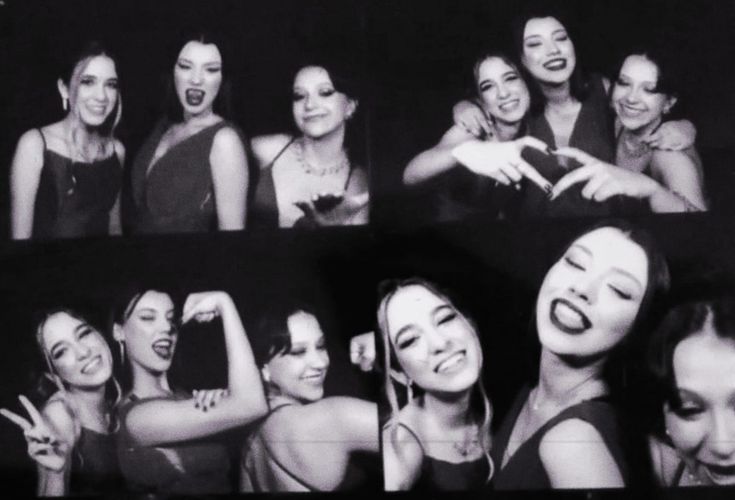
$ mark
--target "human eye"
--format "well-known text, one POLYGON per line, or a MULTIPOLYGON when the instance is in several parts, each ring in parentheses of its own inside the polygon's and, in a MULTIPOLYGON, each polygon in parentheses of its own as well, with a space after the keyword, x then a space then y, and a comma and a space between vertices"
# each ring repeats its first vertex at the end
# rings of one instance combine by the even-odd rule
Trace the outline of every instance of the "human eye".
POLYGON ((326 350, 326 343, 324 340, 320 340, 316 345, 316 349, 322 351, 326 350))
POLYGON ((567 254, 563 259, 566 264, 571 267, 580 270, 585 270, 585 268, 581 261, 573 255, 572 255, 567 254))
POLYGON ((437 324, 442 325, 450 322, 457 318, 458 316, 456 312, 452 310, 447 310, 447 311, 439 315, 437 319, 437 324))
POLYGON ((190 63, 183 61, 178 61, 177 64, 177 68, 181 70, 187 70, 192 68, 190 67, 192 67, 190 63))
POLYGON ((59 359, 67 352, 67 348, 65 347, 61 347, 54 349, 51 353, 51 358, 55 360, 59 359))
POLYGON ((541 46, 542 44, 541 40, 537 37, 534 37, 534 38, 526 40, 524 44, 525 47, 530 48, 536 48, 541 46))
POLYGON ((629 300, 632 298, 632 294, 624 287, 619 285, 613 284, 609 284, 608 286, 610 290, 612 290, 615 295, 624 300, 629 300))
POLYGON ((519 75, 516 73, 511 73, 506 76, 505 81, 509 82, 516 81, 520 79, 519 75))
POLYGON ((702 405, 692 402, 683 401, 681 405, 674 409, 674 413, 680 418, 687 420, 695 420, 704 414, 705 409, 702 405))
POLYGON ((410 347, 416 344, 418 340, 418 335, 406 335, 401 338, 397 344, 398 348, 402 350, 410 347))
POLYGON ((303 100, 306 96, 303 92, 294 91, 292 95, 292 99, 295 103, 296 102, 303 100))
POLYGON ((109 88, 116 90, 119 88, 119 84, 117 80, 109 80, 106 85, 109 88))
POLYGON ((206 69, 208 73, 213 74, 219 73, 221 71, 221 67, 217 66, 211 66, 206 69))
POLYGON ((86 86, 93 85, 95 82, 95 77, 91 76, 82 76, 80 79, 80 85, 84 85, 86 86))
POLYGON ((630 86, 630 84, 627 79, 621 78, 623 77, 618 77, 618 79, 616 81, 616 85, 624 87, 626 87, 630 86))
POLYGON ((493 88, 493 86, 492 82, 482 82, 479 87, 481 92, 485 92, 493 88))
POLYGON ((329 97, 336 93, 336 90, 332 88, 328 87, 327 88, 323 88, 319 90, 319 95, 323 97, 329 97))
POLYGON ((568 34, 564 32, 565 33, 560 33, 556 35, 555 40, 557 41, 564 42, 569 40, 569 38, 568 34))

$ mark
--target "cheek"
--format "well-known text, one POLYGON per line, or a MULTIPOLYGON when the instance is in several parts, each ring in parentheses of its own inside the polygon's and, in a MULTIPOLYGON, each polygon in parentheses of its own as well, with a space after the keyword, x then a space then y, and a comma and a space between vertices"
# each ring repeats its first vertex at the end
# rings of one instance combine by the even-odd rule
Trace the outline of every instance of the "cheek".
POLYGON ((700 444, 704 440, 706 429, 706 425, 704 420, 695 420, 691 421, 682 419, 670 412, 665 415, 666 428, 671 439, 676 448, 686 453, 696 452, 700 444))
POLYGON ((415 348, 404 351, 397 355, 398 362, 405 374, 411 379, 420 379, 423 373, 425 373, 428 365, 427 361, 427 357, 423 352, 423 348, 420 346, 416 346, 415 348))

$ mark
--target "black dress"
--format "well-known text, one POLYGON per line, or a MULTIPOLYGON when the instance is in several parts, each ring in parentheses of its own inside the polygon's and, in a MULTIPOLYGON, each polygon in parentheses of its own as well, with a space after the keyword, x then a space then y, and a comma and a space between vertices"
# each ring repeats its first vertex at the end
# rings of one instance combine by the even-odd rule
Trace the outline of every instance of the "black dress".
POLYGON ((122 182, 122 168, 118 156, 113 153, 110 157, 89 163, 76 161, 48 149, 43 132, 39 131, 44 144, 43 163, 34 208, 32 239, 78 238, 92 236, 103 236, 109 234, 109 214, 118 197, 122 182))
MULTIPOLYGON (((496 471, 493 481, 496 490, 534 490, 551 489, 551 484, 539 455, 539 446, 546 433, 556 425, 566 420, 579 419, 591 424, 599 433, 621 472, 625 484, 629 483, 630 476, 624 451, 622 431, 615 408, 604 397, 587 400, 565 409, 542 426, 516 450, 503 467, 496 471)), ((530 388, 526 387, 521 391, 503 422, 495 439, 491 453, 494 463, 498 465, 502 464, 513 428, 530 393, 530 388)))

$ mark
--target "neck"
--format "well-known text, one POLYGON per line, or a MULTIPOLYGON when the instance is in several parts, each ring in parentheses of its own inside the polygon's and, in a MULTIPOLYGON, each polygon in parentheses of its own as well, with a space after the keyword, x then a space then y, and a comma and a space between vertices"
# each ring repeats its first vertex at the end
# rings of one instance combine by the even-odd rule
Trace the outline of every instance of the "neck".
POLYGON ((623 127, 623 133, 628 137, 636 139, 641 139, 647 136, 655 130, 661 125, 662 121, 662 117, 659 118, 646 125, 634 130, 623 127))
POLYGON ((573 366, 567 361, 557 355, 552 353, 544 348, 541 355, 539 378, 537 389, 536 404, 551 403, 557 406, 572 404, 578 397, 606 393, 607 387, 601 377, 605 356, 580 366, 573 366))
POLYGON ((559 84, 551 84, 543 82, 539 82, 543 94, 546 100, 546 107, 561 107, 576 104, 576 101, 571 94, 571 86, 568 80, 559 84))
POLYGON ((521 121, 516 122, 512 123, 504 122, 497 120, 494 126, 498 137, 502 142, 513 140, 517 138, 521 128, 521 121))
POLYGON ((456 428, 466 426, 470 421, 470 396, 472 388, 457 394, 436 394, 427 392, 423 397, 423 405, 427 412, 432 415, 443 428, 456 428))
POLYGON ((294 397, 282 394, 274 394, 269 392, 267 397, 268 405, 271 410, 277 407, 284 405, 302 405, 303 403, 295 398, 294 397))
POLYGON ((315 165, 330 165, 342 158, 345 153, 344 143, 345 135, 345 129, 343 125, 334 131, 318 138, 314 138, 304 135, 302 138, 303 150, 306 160, 315 165))
POLYGON ((132 362, 132 379, 133 381, 132 392, 141 398, 165 395, 171 394, 170 387, 168 381, 166 372, 154 372, 144 367, 132 362))
POLYGON ((72 143, 76 140, 77 145, 87 145, 93 142, 99 142, 101 137, 97 128, 92 128, 87 126, 78 119, 74 114, 70 112, 66 116, 63 121, 67 136, 72 143))
POLYGON ((214 109, 210 108, 208 109, 196 114, 189 113, 184 110, 183 117, 183 125, 191 127, 196 127, 204 125, 208 123, 212 120, 215 115, 213 110, 214 109))
POLYGON ((105 385, 91 389, 82 389, 71 387, 67 390, 67 394, 72 398, 75 410, 82 426, 98 430, 106 430, 107 422, 109 411, 108 405, 105 399, 105 385))

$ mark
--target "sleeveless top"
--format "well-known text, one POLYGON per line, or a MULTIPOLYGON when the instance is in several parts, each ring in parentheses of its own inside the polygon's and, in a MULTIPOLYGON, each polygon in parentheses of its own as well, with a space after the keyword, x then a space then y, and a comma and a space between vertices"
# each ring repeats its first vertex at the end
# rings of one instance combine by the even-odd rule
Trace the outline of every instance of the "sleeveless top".
POLYGON ((133 395, 119 408, 120 428, 118 435, 118 455, 121 469, 129 490, 137 492, 160 494, 208 494, 227 493, 232 491, 229 475, 230 463, 226 447, 222 444, 210 441, 205 438, 161 446, 142 446, 137 444, 127 428, 126 418, 130 411, 138 405, 155 399, 170 400, 182 400, 191 399, 187 393, 177 392, 171 396, 141 399, 133 395))
POLYGON ((482 489, 487 483, 490 470, 489 457, 483 456, 475 460, 455 463, 435 458, 427 454, 420 439, 411 428, 402 423, 396 424, 412 435, 421 448, 423 457, 419 476, 412 486, 411 491, 429 492, 444 491, 466 491, 482 489))
POLYGON ((76 161, 48 149, 43 131, 38 130, 44 144, 43 161, 38 188, 34 204, 34 212, 32 236, 35 239, 73 238, 109 235, 109 214, 118 197, 122 182, 122 168, 117 154, 113 153, 110 157, 89 163, 76 161))
MULTIPOLYGON (((625 484, 629 483, 629 473, 623 447, 623 436, 614 407, 602 397, 584 401, 565 409, 544 424, 518 448, 503 467, 496 471, 493 481, 496 490, 530 490, 551 489, 551 483, 539 455, 539 446, 546 433, 556 425, 566 420, 579 419, 591 424, 599 433, 621 472, 625 484)), ((516 399, 500 428, 491 451, 492 458, 496 464, 502 464, 508 446, 511 433, 530 392, 530 387, 525 387, 516 399)))
POLYGON ((206 127, 171 147, 151 165, 151 161, 164 134, 173 124, 167 120, 162 120, 141 148, 133 164, 131 175, 132 196, 135 207, 135 219, 133 229, 134 233, 179 233, 206 232, 218 229, 210 162, 209 159, 215 135, 221 128, 229 127, 239 131, 233 124, 225 120, 206 127))
MULTIPOLYGON (((248 227, 252 228, 269 229, 281 227, 279 220, 280 213, 279 212, 276 188, 273 176, 273 169, 275 164, 292 144, 298 139, 294 136, 286 143, 270 162, 269 164, 260 169, 254 194, 253 199, 249 212, 248 227)), ((354 167, 350 163, 350 168, 347 179, 344 184, 343 191, 347 191, 353 178, 354 167)), ((301 218, 294 223, 294 227, 306 227, 306 218, 301 218)))
MULTIPOLYGON (((529 217, 580 216, 623 216, 640 212, 642 205, 636 200, 616 195, 602 203, 584 199, 581 194, 584 183, 572 186, 551 202, 544 192, 534 184, 524 179, 524 195, 519 209, 521 216, 529 217)), ((586 99, 582 103, 569 140, 569 146, 579 149, 602 161, 615 164, 614 120, 609 105, 608 95, 600 76, 594 75, 590 78, 590 89, 586 99)), ((522 156, 553 184, 571 170, 579 166, 578 162, 571 160, 570 168, 562 166, 557 159, 527 147, 523 152, 522 156)), ((543 112, 528 119, 528 134, 545 142, 552 150, 557 148, 552 129, 543 112)))
POLYGON ((75 449, 72 454, 72 462, 69 492, 74 495, 95 494, 95 495, 115 493, 120 492, 123 488, 123 483, 117 458, 114 434, 104 434, 81 426, 81 432, 75 449))

